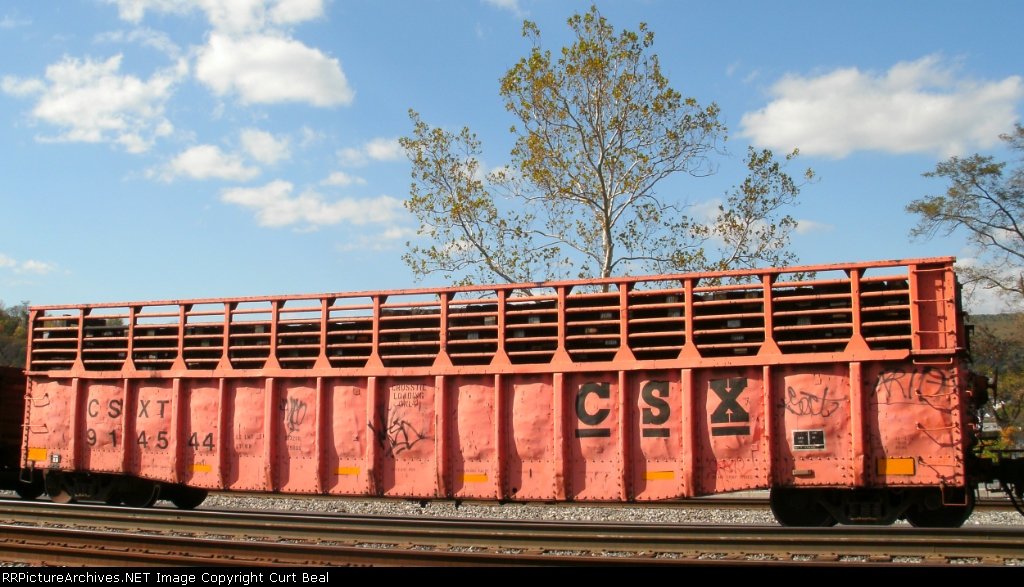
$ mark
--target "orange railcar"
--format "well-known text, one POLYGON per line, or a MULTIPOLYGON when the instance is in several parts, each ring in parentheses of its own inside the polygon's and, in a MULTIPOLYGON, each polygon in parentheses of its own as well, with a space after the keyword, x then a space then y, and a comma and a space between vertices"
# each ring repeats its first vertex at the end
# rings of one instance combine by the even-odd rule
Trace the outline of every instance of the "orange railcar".
POLYGON ((969 514, 978 477, 968 465, 975 440, 977 391, 965 365, 967 343, 952 257, 884 262, 564 282, 293 296, 32 307, 22 468, 45 476, 47 492, 57 501, 86 497, 149 506, 159 496, 193 508, 208 490, 509 501, 651 501, 755 489, 772 489, 772 508, 784 524, 892 523, 903 516, 920 525, 959 525, 969 514))

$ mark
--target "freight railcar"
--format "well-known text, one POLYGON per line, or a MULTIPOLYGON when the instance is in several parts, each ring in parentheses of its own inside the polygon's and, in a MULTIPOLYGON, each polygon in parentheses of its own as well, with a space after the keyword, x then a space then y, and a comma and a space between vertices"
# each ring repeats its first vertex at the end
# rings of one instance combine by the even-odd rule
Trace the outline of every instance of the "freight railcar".
POLYGON ((144 507, 164 497, 186 509, 200 504, 208 490, 463 500, 644 502, 770 488, 772 511, 786 525, 887 524, 903 517, 918 526, 958 526, 970 515, 978 482, 1000 479, 1011 485, 1020 477, 1018 461, 977 459, 978 408, 986 401, 988 381, 967 371, 968 343, 952 257, 882 262, 559 282, 316 295, 32 307, 20 478, 43 483, 56 502, 87 498, 144 507))

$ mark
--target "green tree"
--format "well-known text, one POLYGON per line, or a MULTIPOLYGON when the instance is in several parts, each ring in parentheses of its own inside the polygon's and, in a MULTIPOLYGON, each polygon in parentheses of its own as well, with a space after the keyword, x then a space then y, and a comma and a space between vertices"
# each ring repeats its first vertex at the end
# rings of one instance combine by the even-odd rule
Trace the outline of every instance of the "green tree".
POLYGON ((28 320, 28 302, 13 306, 7 307, 0 300, 0 366, 24 368, 26 363, 28 320))
POLYGON ((495 280, 520 282, 561 277, 605 277, 639 271, 662 272, 790 264, 796 258, 786 250, 796 222, 781 211, 795 203, 800 188, 769 151, 748 150, 748 178, 729 193, 715 218, 692 217, 688 203, 660 196, 656 189, 665 178, 678 173, 700 177, 717 171, 711 156, 721 154, 727 131, 719 119, 718 105, 702 106, 671 88, 652 49, 655 35, 642 23, 637 31, 616 31, 595 8, 567 20, 576 40, 556 57, 542 48, 540 31, 534 23, 524 22, 523 33, 534 46, 501 80, 500 95, 519 123, 510 129, 516 138, 509 166, 487 173, 480 167, 481 143, 467 127, 457 134, 427 125, 412 110, 413 134, 400 140, 413 165, 411 194, 405 205, 421 222, 419 233, 431 237, 431 246, 410 246, 404 258, 419 279, 435 272, 463 283, 495 280))
POLYGON ((1019 306, 1024 300, 1024 185, 1024 127, 1017 123, 1013 132, 999 136, 1013 154, 1019 157, 1014 167, 1008 168, 1006 162, 996 162, 994 157, 977 154, 964 158, 954 157, 937 165, 934 171, 924 174, 925 177, 941 178, 950 183, 944 195, 928 196, 912 201, 907 207, 908 212, 919 216, 918 223, 911 233, 912 237, 927 240, 938 234, 949 235, 964 229, 969 242, 977 250, 977 259, 972 265, 957 268, 965 285, 997 291, 1010 305, 1019 306))
POLYGON ((1014 448, 1024 420, 1024 316, 1014 315, 1007 318, 1012 321, 1013 327, 1001 333, 997 333, 992 329, 985 326, 978 327, 971 339, 971 353, 974 370, 990 378, 997 378, 998 384, 990 399, 988 411, 1003 431, 1002 438, 991 446, 991 448, 1014 448))

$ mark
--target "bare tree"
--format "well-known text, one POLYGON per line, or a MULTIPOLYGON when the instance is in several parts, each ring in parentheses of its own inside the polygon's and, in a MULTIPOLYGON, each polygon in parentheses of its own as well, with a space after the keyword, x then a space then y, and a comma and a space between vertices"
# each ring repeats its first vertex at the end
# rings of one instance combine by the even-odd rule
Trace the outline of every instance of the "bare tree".
POLYGON ((919 216, 918 225, 910 232, 913 238, 928 239, 938 234, 948 235, 965 228, 969 242, 977 249, 976 263, 958 269, 963 283, 999 292, 1010 305, 1019 306, 1024 300, 1024 195, 1024 127, 1017 123, 1013 132, 1000 137, 1011 151, 1019 156, 1016 166, 1007 170, 1007 162, 996 162, 994 157, 975 154, 965 158, 953 157, 937 165, 935 170, 923 175, 946 179, 950 184, 943 196, 928 196, 911 202, 906 210, 919 216))

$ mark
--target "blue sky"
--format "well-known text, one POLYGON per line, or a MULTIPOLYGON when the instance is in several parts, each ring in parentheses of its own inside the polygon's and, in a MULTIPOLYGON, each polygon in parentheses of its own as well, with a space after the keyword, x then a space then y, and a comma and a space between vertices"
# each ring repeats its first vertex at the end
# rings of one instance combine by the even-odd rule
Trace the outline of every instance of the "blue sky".
MULTIPOLYGON (((487 166, 505 164, 514 139, 507 131, 514 122, 498 97, 498 80, 531 46, 521 35, 523 18, 537 21, 545 46, 554 50, 571 41, 564 20, 591 2, 528 0, 373 1, 311 0, 64 0, 46 3, 4 0, 0 2, 0 283, 0 301, 47 304, 342 291, 413 287, 413 276, 399 258, 417 226, 400 205, 409 192, 410 166, 394 141, 412 131, 406 112, 412 107, 430 124, 455 130, 468 125, 483 140, 487 166)), ((805 188, 793 215, 804 223, 792 246, 803 263, 821 263, 944 255, 972 257, 961 234, 917 244, 906 236, 915 221, 902 210, 911 199, 943 191, 943 184, 920 176, 949 155, 979 152, 1004 156, 996 137, 1018 121, 1024 94, 1024 39, 1017 29, 1024 18, 1021 2, 720 2, 598 1, 598 8, 616 27, 633 29, 644 20, 656 34, 655 49, 674 88, 704 104, 716 101, 729 128, 728 150, 715 177, 675 179, 660 186, 660 193, 698 204, 711 201, 741 179, 745 146, 803 150, 794 171, 810 165, 822 180, 805 188)))

